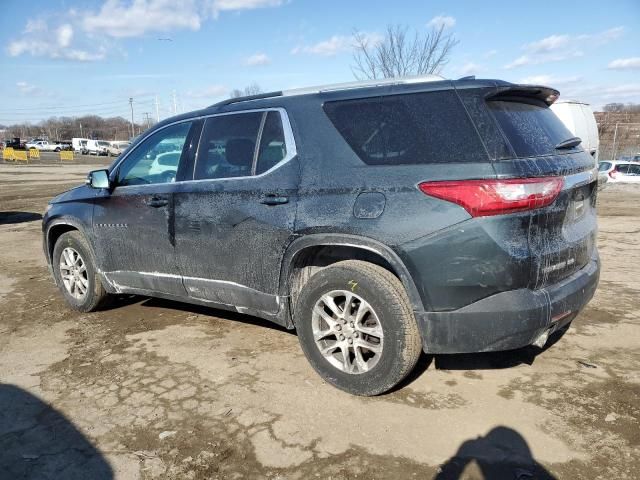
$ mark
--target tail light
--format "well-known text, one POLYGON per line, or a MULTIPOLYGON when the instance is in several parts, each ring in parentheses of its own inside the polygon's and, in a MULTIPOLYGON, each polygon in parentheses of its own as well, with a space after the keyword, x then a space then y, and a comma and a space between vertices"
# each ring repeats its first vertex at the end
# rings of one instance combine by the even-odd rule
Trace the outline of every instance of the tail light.
POLYGON ((609 173, 609 176, 612 178, 616 178, 618 172, 615 166, 609 173))
POLYGON ((498 215, 541 208, 551 204, 557 197, 563 186, 563 177, 546 177, 541 178, 494 180, 476 180, 425 182, 418 185, 419 189, 425 194, 457 204, 465 208, 473 217, 498 215))

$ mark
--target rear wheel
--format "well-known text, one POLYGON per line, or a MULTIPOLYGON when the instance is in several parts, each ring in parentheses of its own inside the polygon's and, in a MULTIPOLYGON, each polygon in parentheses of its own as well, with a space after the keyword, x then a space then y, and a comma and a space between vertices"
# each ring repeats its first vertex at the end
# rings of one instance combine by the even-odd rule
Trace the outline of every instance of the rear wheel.
POLYGON ((87 241, 79 231, 71 231, 61 235, 55 245, 52 260, 53 269, 56 281, 67 302, 73 309, 84 312, 94 311, 106 301, 107 296, 96 270, 92 253, 87 241))
POLYGON ((376 395, 391 389, 407 376, 414 367, 421 352, 420 336, 410 303, 401 282, 390 272, 379 266, 361 261, 349 260, 334 264, 315 274, 303 288, 295 308, 296 326, 300 343, 307 358, 313 367, 325 380, 338 388, 356 395, 376 395))

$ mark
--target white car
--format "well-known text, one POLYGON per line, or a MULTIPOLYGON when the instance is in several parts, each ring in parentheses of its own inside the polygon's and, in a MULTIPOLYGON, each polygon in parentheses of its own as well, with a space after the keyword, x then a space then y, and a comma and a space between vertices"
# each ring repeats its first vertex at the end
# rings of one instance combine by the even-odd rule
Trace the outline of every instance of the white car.
POLYGON ((600 161, 598 169, 599 171, 599 175, 605 174, 609 177, 607 183, 640 183, 640 163, 636 162, 605 160, 607 161, 600 161))

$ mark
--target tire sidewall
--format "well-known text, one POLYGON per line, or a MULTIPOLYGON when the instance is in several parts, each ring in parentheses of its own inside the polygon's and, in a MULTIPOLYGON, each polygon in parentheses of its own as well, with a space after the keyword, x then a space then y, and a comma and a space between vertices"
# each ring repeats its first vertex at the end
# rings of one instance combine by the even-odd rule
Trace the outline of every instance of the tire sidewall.
POLYGON ((84 243, 78 240, 74 234, 70 233, 64 233, 58 240, 55 245, 52 258, 52 265, 57 285, 63 294, 67 302, 72 308, 82 311, 90 311, 96 303, 97 289, 97 277, 92 254, 84 243), (77 299, 68 292, 62 280, 60 269, 60 259, 63 250, 68 247, 72 248, 79 253, 86 267, 88 283, 87 294, 81 299, 77 299))
POLYGON ((380 283, 372 281, 367 275, 347 267, 333 267, 323 270, 314 275, 305 286, 298 300, 295 311, 297 333, 304 353, 314 369, 327 381, 338 388, 359 395, 375 395, 388 390, 402 379, 402 366, 405 343, 403 322, 398 313, 399 309, 392 306, 393 297, 380 288, 380 283), (329 363, 322 355, 316 345, 313 337, 311 317, 314 306, 321 296, 333 290, 343 290, 352 291, 368 302, 376 313, 383 329, 383 352, 377 364, 371 371, 359 374, 349 374, 338 369, 329 363))

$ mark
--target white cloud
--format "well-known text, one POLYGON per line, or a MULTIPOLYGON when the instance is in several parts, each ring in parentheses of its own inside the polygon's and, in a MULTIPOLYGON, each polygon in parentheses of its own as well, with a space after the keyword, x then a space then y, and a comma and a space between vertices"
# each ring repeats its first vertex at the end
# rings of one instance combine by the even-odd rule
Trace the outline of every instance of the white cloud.
POLYGON ((622 70, 629 69, 640 69, 640 57, 632 57, 628 58, 624 58, 616 59, 612 61, 608 64, 608 69, 622 70))
POLYGON ((89 12, 83 15, 82 24, 86 32, 98 32, 116 38, 136 37, 155 32, 168 32, 178 30, 200 30, 202 23, 211 17, 217 18, 221 12, 238 11, 269 7, 276 7, 283 4, 283 0, 106 0, 98 12, 89 12))
POLYGON ((584 55, 583 51, 601 46, 611 42, 619 38, 624 32, 624 27, 616 27, 592 34, 581 34, 577 35, 561 34, 556 34, 548 36, 536 41, 525 44, 521 47, 525 53, 504 66, 505 69, 511 69, 521 67, 527 65, 536 65, 545 63, 563 61, 572 58, 580 57, 584 55))
POLYGON ((559 77, 552 75, 547 75, 543 74, 541 75, 537 75, 525 77, 518 80, 518 83, 529 84, 543 85, 550 86, 558 86, 565 85, 574 84, 581 81, 583 77, 577 76, 563 77, 559 77))
POLYGON ((312 45, 300 46, 295 47, 291 52, 292 54, 305 53, 324 56, 333 56, 340 52, 350 50, 353 46, 353 37, 349 36, 335 35, 330 38, 312 45))
POLYGON ((427 24, 427 26, 439 29, 441 27, 445 29, 454 27, 456 23, 456 19, 454 17, 447 15, 441 14, 432 18, 427 24))
POLYGON ((544 38, 538 41, 527 44, 523 48, 533 53, 549 52, 557 50, 557 49, 566 47, 569 43, 571 39, 570 35, 565 34, 563 35, 552 35, 544 38))
POLYGON ((9 42, 6 48, 8 55, 14 57, 26 54, 37 57, 46 57, 54 59, 61 59, 84 62, 100 60, 106 57, 106 50, 103 45, 92 51, 72 46, 74 35, 74 27, 68 23, 62 24, 52 30, 44 19, 33 19, 27 21, 22 38, 9 42))
MULTIPOLYGON (((311 45, 307 45, 297 46, 291 50, 291 54, 296 54, 305 53, 313 55, 326 56, 334 56, 339 53, 352 50, 355 45, 355 40, 353 36, 334 35, 330 38, 311 45)), ((385 38, 381 35, 376 33, 360 33, 364 40, 366 42, 371 45, 381 42, 385 38)))
POLYGON ((65 24, 60 26, 57 30, 57 44, 62 48, 70 47, 69 46, 73 37, 73 30, 72 26, 68 24, 65 24))
POLYGON ((468 62, 459 69, 459 73, 463 76, 477 75, 485 70, 484 66, 472 62, 468 62))
POLYGON ((214 98, 228 95, 229 91, 229 88, 223 85, 212 85, 202 89, 193 91, 188 91, 187 94, 188 97, 201 99, 202 98, 214 98))
POLYGON ((201 14, 195 0, 134 0, 129 4, 121 0, 107 0, 97 13, 89 13, 84 16, 81 24, 86 32, 96 32, 119 38, 140 36, 148 32, 164 32, 181 29, 199 30, 201 23, 201 14))
POLYGON ((24 81, 20 81, 16 83, 16 85, 20 93, 25 95, 30 94, 36 93, 39 89, 35 86, 28 83, 24 81))
POLYGON ((272 60, 266 54, 262 53, 259 53, 252 55, 245 59, 244 64, 247 66, 260 66, 269 64, 272 60))
POLYGON ((283 0, 213 0, 211 8, 215 14, 222 11, 236 11, 279 6, 283 4, 283 0))
POLYGON ((602 90, 602 97, 609 100, 616 99, 628 99, 632 97, 640 97, 640 83, 635 83, 633 84, 625 84, 607 87, 602 90))
POLYGON ((494 56, 498 53, 498 50, 494 49, 491 49, 483 54, 483 58, 490 58, 494 56))

